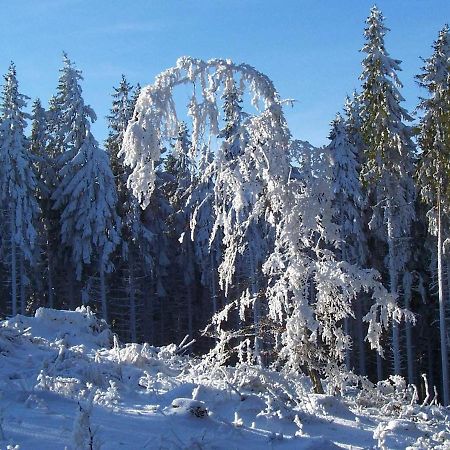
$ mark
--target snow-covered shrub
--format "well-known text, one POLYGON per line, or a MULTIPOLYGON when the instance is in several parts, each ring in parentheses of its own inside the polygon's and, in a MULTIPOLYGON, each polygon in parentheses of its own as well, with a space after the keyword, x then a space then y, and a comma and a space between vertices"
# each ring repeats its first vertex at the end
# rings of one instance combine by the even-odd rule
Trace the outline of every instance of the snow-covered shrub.
POLYGON ((377 448, 380 450, 388 450, 385 439, 388 431, 388 424, 383 422, 380 422, 377 426, 375 430, 374 429, 373 437, 377 442, 377 448))
POLYGON ((51 376, 45 374, 42 370, 37 379, 37 383, 35 389, 39 390, 48 391, 70 398, 74 399, 83 398, 85 394, 86 385, 76 378, 71 377, 51 376))
POLYGON ((375 407, 380 409, 380 412, 386 415, 399 417, 403 414, 409 413, 409 406, 417 402, 417 391, 415 385, 408 385, 403 377, 393 375, 387 379, 379 382, 375 385, 371 383, 365 378, 361 378, 362 384, 362 388, 356 398, 356 403, 364 407, 375 407))
POLYGON ((93 398, 93 403, 113 407, 117 405, 119 401, 120 397, 119 389, 117 383, 109 379, 109 386, 105 391, 97 390, 93 398))

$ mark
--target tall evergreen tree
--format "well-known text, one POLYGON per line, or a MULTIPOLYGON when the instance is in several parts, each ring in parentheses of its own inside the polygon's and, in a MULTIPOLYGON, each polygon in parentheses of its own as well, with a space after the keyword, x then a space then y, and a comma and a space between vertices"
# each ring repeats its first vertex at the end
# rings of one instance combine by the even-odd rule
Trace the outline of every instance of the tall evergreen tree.
MULTIPOLYGON (((403 99, 398 89, 402 86, 396 72, 400 69, 400 61, 391 58, 385 48, 384 37, 388 30, 384 24, 384 18, 378 7, 373 7, 367 21, 365 32, 366 43, 362 50, 366 55, 363 61, 363 72, 361 76, 363 87, 361 96, 363 121, 362 128, 366 149, 363 175, 373 198, 372 209, 373 213, 369 226, 387 246, 387 253, 386 257, 390 292, 395 295, 399 294, 399 278, 409 259, 411 224, 414 219, 414 203, 415 191, 413 179, 413 166, 412 155, 414 151, 410 129, 404 122, 412 119, 400 104, 403 99)), ((393 373, 401 374, 400 341, 398 323, 393 320, 392 333, 393 373)))
POLYGON ((37 187, 36 194, 39 205, 42 212, 37 229, 38 235, 39 248, 41 252, 39 260, 40 264, 39 268, 34 271, 36 277, 40 277, 38 284, 41 298, 46 299, 45 305, 51 307, 55 307, 54 300, 53 271, 51 260, 52 256, 52 245, 53 241, 51 221, 52 214, 51 209, 52 204, 50 198, 52 186, 52 182, 55 178, 53 163, 47 152, 47 147, 49 138, 48 123, 48 116, 39 99, 33 103, 32 114, 32 122, 30 140, 30 149, 34 162, 35 170, 37 178, 37 187))
POLYGON ((29 152, 29 144, 24 134, 27 115, 23 110, 28 98, 19 92, 15 66, 12 62, 4 78, 5 82, 3 88, 1 110, 0 139, 0 199, 4 217, 2 234, 6 243, 3 256, 8 267, 10 287, 11 313, 14 315, 20 312, 24 314, 26 310, 26 303, 25 290, 28 280, 26 273, 26 264, 32 264, 35 256, 36 232, 36 223, 39 213, 39 207, 35 197, 36 185, 36 177, 34 173, 32 159, 29 152), (20 298, 20 303, 18 308, 18 298, 20 298))
POLYGON ((127 81, 123 74, 118 88, 114 87, 114 91, 112 95, 113 101, 110 113, 107 117, 109 128, 109 133, 106 141, 105 146, 110 156, 111 163, 111 167, 116 178, 119 193, 126 191, 126 183, 128 175, 122 161, 123 157, 118 156, 123 141, 123 137, 133 112, 132 86, 127 81))
POLYGON ((152 235, 143 223, 142 218, 142 212, 136 199, 126 185, 130 171, 123 163, 123 156, 119 156, 125 132, 132 115, 137 98, 126 78, 122 76, 119 86, 114 88, 113 101, 110 113, 107 118, 109 123, 109 133, 105 146, 109 155, 118 193, 117 212, 122 222, 122 236, 121 247, 116 253, 114 260, 116 268, 110 296, 112 303, 111 317, 114 322, 115 328, 120 334, 133 342, 148 336, 144 334, 144 322, 147 316, 148 322, 152 321, 153 313, 145 314, 144 308, 148 293, 148 287, 152 261, 150 253, 152 235))
POLYGON ((92 121, 96 120, 96 115, 90 107, 85 105, 81 95, 81 88, 78 83, 83 79, 81 73, 73 64, 65 53, 63 53, 63 66, 60 70, 60 74, 56 94, 49 100, 48 123, 49 137, 47 147, 47 153, 52 169, 53 175, 49 181, 49 186, 51 202, 51 211, 47 214, 52 238, 50 245, 50 275, 49 279, 54 285, 55 296, 58 300, 59 305, 70 308, 74 308, 80 303, 80 288, 71 256, 69 247, 62 244, 61 239, 62 234, 60 221, 61 211, 52 207, 54 202, 52 198, 60 182, 59 172, 66 162, 75 156, 75 149, 80 147, 84 134, 83 116, 87 117, 92 121))
POLYGON ((359 176, 359 166, 357 149, 350 141, 346 128, 346 123, 339 113, 333 122, 329 138, 331 141, 327 147, 329 152, 333 168, 332 173, 332 189, 335 196, 334 204, 335 208, 335 220, 339 227, 341 241, 339 245, 343 260, 363 266, 366 256, 366 244, 363 229, 361 212, 365 205, 365 197, 359 176))
MULTIPOLYGON (((366 203, 365 195, 360 180, 360 169, 358 149, 351 141, 349 134, 349 125, 339 113, 333 122, 329 138, 331 141, 327 147, 332 165, 331 183, 333 193, 335 197, 333 203, 334 211, 334 222, 339 226, 339 241, 338 246, 340 259, 363 268, 366 261, 367 253, 367 243, 365 237, 363 221, 363 213, 366 203)), ((361 305, 358 303, 362 301, 361 295, 357 300, 356 310, 359 312, 356 318, 356 334, 359 356, 359 367, 360 373, 364 373, 365 369, 363 341, 361 305)), ((350 370, 350 350, 348 348, 345 359, 346 365, 350 370)), ((350 321, 347 317, 345 321, 345 328, 348 333, 350 321)))
POLYGON ((173 271, 172 282, 178 278, 176 299, 178 304, 175 314, 179 319, 177 328, 180 332, 178 339, 182 339, 187 333, 192 340, 194 329, 194 312, 197 274, 194 250, 194 245, 189 232, 190 212, 186 205, 190 190, 194 185, 194 173, 195 165, 192 159, 192 144, 186 123, 182 122, 178 126, 177 135, 171 145, 171 152, 167 157, 165 163, 165 170, 171 177, 166 185, 166 191, 174 212, 170 218, 172 245, 177 250, 172 266, 173 271))
POLYGON ((90 130, 90 122, 96 119, 91 107, 85 105, 79 83, 83 78, 65 54, 58 99, 60 107, 58 114, 61 121, 60 131, 65 137, 63 141, 65 147, 57 162, 59 180, 52 197, 54 204, 53 208, 60 211, 61 235, 61 242, 68 250, 77 280, 81 280, 85 266, 95 265, 100 281, 100 302, 103 317, 107 320, 107 311, 105 273, 112 271, 111 255, 120 241, 120 221, 116 213, 117 195, 113 177, 106 152, 100 149, 90 130))
MULTIPOLYGON (((355 90, 351 97, 347 96, 344 106, 345 118, 345 129, 348 140, 353 146, 356 152, 356 161, 359 167, 358 174, 361 179, 361 170, 364 160, 364 150, 365 146, 361 128, 361 99, 355 90)), ((358 297, 355 307, 355 320, 354 324, 356 329, 354 334, 357 342, 358 362, 359 373, 362 375, 367 375, 367 362, 365 345, 364 340, 363 319, 367 306, 368 297, 366 293, 361 293, 358 297)), ((368 213, 368 195, 366 187, 363 183, 361 187, 363 196, 364 207, 361 211, 360 223, 364 226, 362 228, 365 253, 361 254, 359 264, 366 268, 368 261, 368 235, 367 231, 368 213)), ((379 361, 381 361, 380 355, 377 352, 376 356, 379 361)))
POLYGON ((365 145, 362 133, 361 106, 361 96, 354 91, 351 97, 347 96, 344 106, 345 118, 345 126, 347 135, 350 143, 354 146, 357 153, 357 162, 361 165, 364 159, 364 151, 365 145))
POLYGON ((448 217, 450 213, 450 38, 449 27, 445 26, 440 32, 438 38, 434 43, 432 56, 425 60, 422 74, 418 76, 419 84, 428 91, 428 98, 422 99, 419 107, 424 113, 420 121, 420 132, 418 140, 422 151, 419 162, 418 181, 422 200, 431 208, 427 213, 430 232, 437 237, 437 265, 439 308, 441 366, 442 376, 443 402, 447 406, 450 402, 448 367, 448 355, 444 290, 443 255, 443 241, 445 233, 449 238, 450 232, 448 217))

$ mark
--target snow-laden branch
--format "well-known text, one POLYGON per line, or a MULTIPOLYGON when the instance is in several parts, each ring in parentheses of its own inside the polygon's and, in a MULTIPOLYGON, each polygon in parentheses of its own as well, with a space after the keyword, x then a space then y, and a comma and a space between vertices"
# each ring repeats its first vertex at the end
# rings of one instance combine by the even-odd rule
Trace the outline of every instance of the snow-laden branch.
POLYGON ((175 136, 179 123, 174 96, 174 89, 179 86, 192 85, 192 93, 187 112, 192 121, 192 143, 197 152, 201 151, 200 141, 207 142, 219 133, 219 118, 218 95, 220 90, 236 80, 241 92, 247 91, 251 97, 251 103, 257 112, 262 109, 280 113, 282 103, 272 82, 268 77, 247 64, 234 64, 230 60, 216 59, 205 61, 189 57, 178 58, 176 66, 165 71, 156 77, 155 83, 142 89, 136 105, 133 118, 125 134, 122 151, 124 163, 132 169, 129 185, 143 207, 147 206, 154 187, 155 177, 155 164, 160 158, 163 142, 175 136))

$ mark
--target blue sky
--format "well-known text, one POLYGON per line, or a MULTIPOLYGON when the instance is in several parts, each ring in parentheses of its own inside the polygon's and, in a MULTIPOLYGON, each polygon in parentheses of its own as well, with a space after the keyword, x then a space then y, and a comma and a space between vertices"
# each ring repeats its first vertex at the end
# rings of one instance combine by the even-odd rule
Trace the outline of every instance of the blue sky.
MULTIPOLYGON (((317 146, 326 143, 330 121, 341 107, 346 95, 359 86, 358 78, 361 67, 364 21, 374 1, 288 0, 123 0, 11 0, 1 2, 0 27, 0 72, 5 73, 11 60, 16 63, 21 91, 32 98, 40 97, 45 105, 56 88, 62 51, 66 51, 83 72, 85 80, 83 86, 85 101, 94 108, 98 116, 94 131, 98 140, 103 141, 107 134, 105 117, 110 106, 112 88, 124 73, 131 83, 149 84, 159 72, 173 65, 179 56, 186 55, 207 59, 217 57, 249 63, 271 77, 282 97, 298 99, 295 107, 286 111, 290 127, 295 137, 309 140, 317 146)), ((387 26, 392 30, 387 37, 386 44, 391 56, 402 60, 403 72, 399 75, 405 86, 403 93, 408 108, 414 108, 419 92, 413 78, 421 66, 420 56, 428 56, 439 29, 450 20, 450 0, 384 0, 376 2, 387 18, 387 26)))

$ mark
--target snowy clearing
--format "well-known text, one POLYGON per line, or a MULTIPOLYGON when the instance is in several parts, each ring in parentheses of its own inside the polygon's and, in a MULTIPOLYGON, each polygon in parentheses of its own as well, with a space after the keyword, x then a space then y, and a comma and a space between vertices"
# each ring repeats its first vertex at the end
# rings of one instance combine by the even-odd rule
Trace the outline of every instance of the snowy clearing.
POLYGON ((359 391, 348 385, 345 396, 312 395, 307 379, 287 380, 279 373, 244 365, 232 368, 206 367, 204 363, 180 354, 184 350, 175 344, 159 348, 147 345, 119 344, 103 321, 98 320, 89 309, 80 308, 76 311, 60 311, 40 308, 34 317, 17 316, 0 324, 0 449, 15 448, 39 450, 89 448, 92 436, 92 448, 111 449, 252 449, 271 448, 332 450, 336 448, 437 449, 450 449, 449 409, 436 406, 420 406, 408 403, 407 388, 398 381, 396 390, 393 383, 386 383, 378 389, 359 391))

